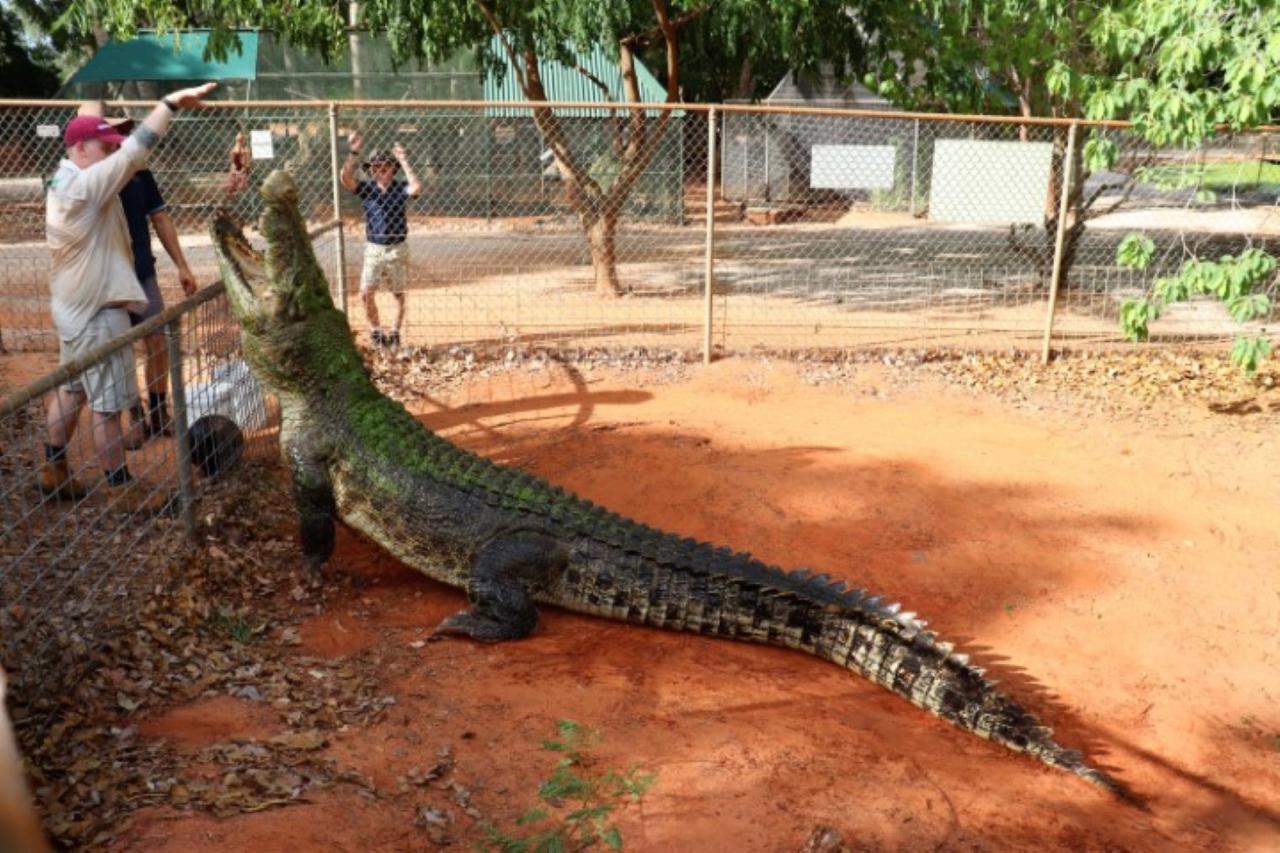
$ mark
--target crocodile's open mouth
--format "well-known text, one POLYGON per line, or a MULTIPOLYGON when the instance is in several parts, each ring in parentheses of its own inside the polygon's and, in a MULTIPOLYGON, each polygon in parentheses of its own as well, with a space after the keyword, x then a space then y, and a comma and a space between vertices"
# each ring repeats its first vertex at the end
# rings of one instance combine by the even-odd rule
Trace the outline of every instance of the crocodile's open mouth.
POLYGON ((231 271, 250 295, 260 293, 262 284, 266 277, 266 268, 263 253, 255 249, 244 236, 240 226, 225 212, 218 212, 213 225, 215 241, 215 250, 226 262, 231 271))

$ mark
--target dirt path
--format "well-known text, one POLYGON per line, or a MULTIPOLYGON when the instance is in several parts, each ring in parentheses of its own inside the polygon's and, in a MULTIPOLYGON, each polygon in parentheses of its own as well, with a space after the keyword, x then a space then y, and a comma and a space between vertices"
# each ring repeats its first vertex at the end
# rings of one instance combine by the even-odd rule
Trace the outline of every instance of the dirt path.
MULTIPOLYGON (((817 825, 835 827, 853 849, 993 849, 1259 850, 1280 847, 1280 603, 1276 415, 1219 416, 1196 404, 1160 426, 1040 402, 1018 408, 922 382, 901 388, 882 368, 860 367, 841 384, 811 388, 795 366, 730 361, 670 383, 641 372, 548 370, 501 374, 421 408, 425 422, 473 450, 522 467, 651 525, 735 546, 781 566, 809 566, 899 599, 944 636, 962 641, 1018 696, 1149 802, 1145 811, 1117 803, 1091 787, 949 727, 851 674, 799 654, 632 627, 549 610, 532 639, 503 646, 420 642, 436 622, 465 604, 462 595, 420 578, 343 529, 331 571, 357 577, 357 590, 302 626, 302 653, 339 657, 378 647, 394 707, 381 724, 338 733, 327 755, 368 778, 381 796, 337 786, 295 806, 227 819, 166 809, 144 811, 118 850, 434 850, 430 835, 413 821, 428 792, 403 781, 448 747, 454 758, 450 837, 463 848, 478 837, 477 816, 511 828, 551 766, 538 744, 561 718, 599 728, 606 767, 647 767, 658 780, 642 807, 625 812, 620 828, 635 850, 798 851, 817 825)), ((229 737, 270 737, 280 724, 247 700, 225 697, 185 706, 143 724, 142 732, 194 748, 229 737)))

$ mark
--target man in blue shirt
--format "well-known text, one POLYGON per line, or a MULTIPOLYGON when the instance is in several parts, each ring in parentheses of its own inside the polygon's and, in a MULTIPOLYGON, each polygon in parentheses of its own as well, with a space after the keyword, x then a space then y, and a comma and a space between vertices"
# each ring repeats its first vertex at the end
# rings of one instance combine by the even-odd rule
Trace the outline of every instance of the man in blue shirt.
MULTIPOLYGON (((186 296, 196 293, 197 283, 183 252, 176 227, 150 169, 142 169, 135 174, 119 193, 126 219, 136 275, 147 297, 147 308, 139 313, 130 312, 131 323, 135 326, 159 314, 164 308, 164 300, 159 288, 151 235, 152 226, 178 272, 178 281, 186 296)), ((144 374, 148 393, 145 406, 140 402, 130 409, 133 424, 140 424, 146 437, 172 434, 172 422, 167 403, 169 364, 164 332, 159 330, 143 339, 145 351, 144 374)), ((78 114, 103 116, 106 111, 104 101, 91 101, 81 106, 78 114)), ((130 133, 134 124, 129 119, 108 120, 122 134, 130 133)))
POLYGON ((407 199, 421 194, 421 183, 408 161, 403 146, 396 142, 390 151, 373 152, 362 165, 373 180, 356 181, 356 165, 360 163, 361 137, 357 132, 348 136, 349 152, 340 172, 340 184, 361 198, 365 219, 366 241, 360 292, 370 327, 371 342, 376 346, 399 346, 406 301, 404 290, 409 273, 407 199), (395 322, 390 332, 381 328, 375 294, 385 280, 396 301, 395 322), (394 180, 398 168, 403 168, 408 182, 394 180))

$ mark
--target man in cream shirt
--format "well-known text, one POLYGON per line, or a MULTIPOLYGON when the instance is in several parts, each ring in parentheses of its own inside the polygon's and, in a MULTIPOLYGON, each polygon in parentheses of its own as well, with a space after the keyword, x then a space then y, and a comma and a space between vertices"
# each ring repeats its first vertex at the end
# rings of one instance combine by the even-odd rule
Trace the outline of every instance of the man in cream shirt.
MULTIPOLYGON (((216 83, 177 91, 163 99, 126 139, 103 118, 89 115, 75 116, 64 129, 65 155, 48 187, 46 223, 51 262, 52 318, 59 337, 61 364, 84 354, 130 330, 129 309, 145 310, 146 296, 136 277, 125 217, 118 193, 143 164, 179 109, 198 107, 216 83)), ((70 475, 65 452, 77 426, 81 408, 88 401, 95 449, 114 499, 127 511, 154 512, 163 508, 168 496, 146 494, 131 478, 126 463, 121 414, 139 399, 132 348, 125 346, 58 389, 48 410, 46 460, 38 478, 42 494, 62 500, 79 500, 88 490, 70 475)))

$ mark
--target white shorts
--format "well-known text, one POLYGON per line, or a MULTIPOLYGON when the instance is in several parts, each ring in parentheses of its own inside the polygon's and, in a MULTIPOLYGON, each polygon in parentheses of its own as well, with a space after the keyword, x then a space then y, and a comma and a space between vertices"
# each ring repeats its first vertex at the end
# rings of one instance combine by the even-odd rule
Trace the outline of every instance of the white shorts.
POLYGON ((362 295, 377 291, 385 281, 388 290, 393 293, 403 293, 407 283, 409 267, 409 256, 407 243, 388 245, 367 243, 365 247, 360 289, 362 295))
MULTIPOLYGON (((120 347, 110 355, 74 377, 63 386, 69 392, 86 394, 92 412, 110 414, 126 410, 138 401, 136 367, 133 346, 120 347)), ((131 327, 130 315, 124 308, 104 308, 91 318, 79 335, 68 341, 60 341, 60 363, 64 364, 128 332, 131 327)))

